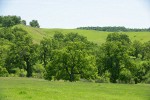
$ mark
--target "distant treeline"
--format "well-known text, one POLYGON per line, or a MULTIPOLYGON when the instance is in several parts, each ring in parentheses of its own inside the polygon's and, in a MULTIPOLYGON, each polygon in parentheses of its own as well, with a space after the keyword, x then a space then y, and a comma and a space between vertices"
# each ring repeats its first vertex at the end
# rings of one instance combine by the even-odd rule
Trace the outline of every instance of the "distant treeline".
POLYGON ((112 27, 110 26, 102 27, 96 26, 98 27, 78 27, 77 29, 91 30, 103 31, 114 32, 121 32, 119 31, 128 32, 135 32, 146 31, 150 31, 150 28, 142 28, 144 29, 136 28, 128 28, 121 26, 115 27, 117 26, 112 27))

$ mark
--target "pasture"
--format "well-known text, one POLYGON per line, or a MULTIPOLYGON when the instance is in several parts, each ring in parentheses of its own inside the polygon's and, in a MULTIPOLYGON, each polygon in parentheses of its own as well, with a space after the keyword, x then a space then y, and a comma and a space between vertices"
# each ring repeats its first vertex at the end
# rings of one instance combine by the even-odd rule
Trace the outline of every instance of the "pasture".
MULTIPOLYGON (((60 32, 64 34, 72 32, 75 33, 77 33, 86 37, 87 37, 88 40, 98 44, 104 43, 106 40, 108 34, 113 33, 113 32, 96 31, 94 30, 88 30, 72 29, 53 29, 39 28, 35 28, 27 26, 21 25, 16 25, 15 28, 16 26, 22 28, 28 32, 29 34, 33 39, 34 43, 39 43, 43 38, 44 37, 52 37, 56 32, 60 32)), ((150 32, 121 32, 119 33, 124 33, 128 35, 131 40, 131 41, 138 40, 142 42, 146 42, 150 40, 150 32)))
POLYGON ((84 82, 74 82, 54 81, 47 81, 43 79, 26 78, 6 77, 8 78, 1 77, 0 80, 0 100, 150 100, 150 85, 148 84, 120 84, 104 83, 84 82))

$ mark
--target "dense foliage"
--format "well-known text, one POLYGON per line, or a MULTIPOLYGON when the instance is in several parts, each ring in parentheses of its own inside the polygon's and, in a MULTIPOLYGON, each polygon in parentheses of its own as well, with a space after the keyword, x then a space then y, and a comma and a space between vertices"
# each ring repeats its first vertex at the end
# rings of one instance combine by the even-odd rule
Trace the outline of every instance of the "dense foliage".
MULTIPOLYGON (((97 70, 95 63, 95 58, 92 54, 90 50, 90 49, 93 45, 84 37, 75 33, 71 33, 64 35, 60 33, 56 33, 58 34, 55 34, 52 40, 45 39, 44 41, 46 42, 51 41, 51 48, 48 49, 50 50, 46 50, 51 52, 47 52, 50 56, 52 58, 48 59, 47 59, 48 64, 46 68, 47 72, 46 78, 48 79, 52 79, 52 77, 56 79, 61 79, 73 81, 78 80, 81 78, 90 79, 94 79, 96 78, 97 70)), ((40 48, 42 49, 43 52, 45 48, 40 48)), ((42 60, 44 61, 43 63, 45 66, 44 62, 46 61, 42 60)), ((43 47, 43 43, 42 46, 43 47)), ((50 44, 46 44, 48 45, 50 44)), ((45 53, 46 55, 46 52, 45 53)), ((43 56, 44 58, 44 55, 43 56)))
POLYGON ((39 28, 40 27, 38 21, 37 20, 33 20, 29 23, 31 27, 35 27, 39 28))
POLYGON ((87 38, 77 33, 73 33, 63 34, 58 32, 53 35, 53 37, 46 37, 38 44, 33 43, 31 36, 25 30, 15 27, 1 27, 0 30, 0 76, 4 77, 11 76, 29 77, 44 78, 50 80, 64 80, 75 81, 83 79, 86 80, 93 80, 96 82, 131 83, 138 83, 142 82, 146 83, 150 83, 150 41, 143 43, 139 41, 135 40, 136 41, 131 41, 128 35, 120 33, 112 33, 107 36, 105 43, 99 45, 87 40, 87 38))
POLYGON ((0 22, 1 26, 5 27, 9 27, 15 25, 20 24, 21 20, 22 19, 18 16, 0 16, 0 22))
MULTIPOLYGON (((9 16, 0 16, 0 27, 8 27, 6 28, 11 27, 15 25, 20 24, 26 25, 27 24, 25 20, 22 20, 20 16, 14 16, 16 15, 12 16, 8 15, 9 16)), ((33 20, 29 23, 31 27, 35 27, 39 28, 40 26, 38 22, 38 20, 33 20)))

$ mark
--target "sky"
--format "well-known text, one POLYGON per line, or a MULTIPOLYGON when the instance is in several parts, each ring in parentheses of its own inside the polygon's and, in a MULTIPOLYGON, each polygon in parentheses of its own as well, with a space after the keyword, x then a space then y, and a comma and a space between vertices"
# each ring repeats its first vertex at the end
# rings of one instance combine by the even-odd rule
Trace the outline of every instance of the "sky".
POLYGON ((108 26, 124 26, 128 28, 149 28, 150 26, 150 0, 0 0, 0 16, 10 15, 14 15, 21 16, 21 18, 25 20, 26 20, 28 24, 29 22, 34 19, 39 21, 40 27, 45 28, 74 28, 84 26, 101 26, 99 27, 108 26))

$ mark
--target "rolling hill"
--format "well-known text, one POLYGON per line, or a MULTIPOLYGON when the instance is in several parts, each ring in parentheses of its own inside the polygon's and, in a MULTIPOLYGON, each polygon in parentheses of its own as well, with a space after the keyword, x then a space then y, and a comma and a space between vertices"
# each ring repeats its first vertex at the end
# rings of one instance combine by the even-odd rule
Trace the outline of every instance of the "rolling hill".
MULTIPOLYGON (((92 42, 100 44, 105 42, 106 38, 109 33, 113 33, 113 32, 97 31, 93 30, 89 30, 73 29, 55 29, 39 28, 35 28, 28 26, 21 25, 17 25, 13 27, 18 27, 23 29, 26 30, 33 39, 34 43, 39 43, 43 38, 44 37, 52 37, 56 32, 60 32, 64 34, 72 32, 80 34, 84 36, 86 36, 89 41, 94 41, 92 42)), ((150 40, 150 32, 120 32, 123 33, 127 34, 132 41, 137 40, 142 41, 140 42, 145 42, 150 40)))

